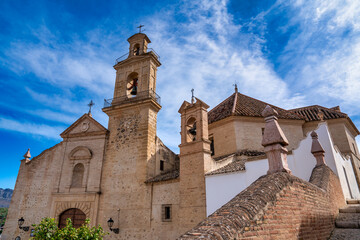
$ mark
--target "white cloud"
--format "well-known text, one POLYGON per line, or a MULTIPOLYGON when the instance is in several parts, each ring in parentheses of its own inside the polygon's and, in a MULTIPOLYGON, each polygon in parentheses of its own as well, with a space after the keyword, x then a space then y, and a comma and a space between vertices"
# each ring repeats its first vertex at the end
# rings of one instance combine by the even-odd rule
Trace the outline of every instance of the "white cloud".
POLYGON ((66 129, 64 127, 56 126, 50 126, 42 124, 38 124, 27 122, 20 122, 16 120, 3 117, 0 116, 0 128, 6 130, 18 132, 27 134, 31 134, 40 136, 53 139, 60 139, 60 133, 66 129))
POLYGON ((232 94, 234 82, 238 84, 240 92, 283 107, 296 106, 302 103, 304 99, 300 94, 292 97, 287 85, 275 72, 272 65, 263 55, 261 49, 263 39, 250 34, 241 32, 241 26, 233 23, 233 16, 227 11, 227 1, 185 1, 175 10, 171 9, 160 13, 161 17, 152 17, 149 21, 151 26, 155 26, 148 35, 152 40, 152 47, 160 54, 163 65, 159 68, 157 81, 158 91, 162 98, 163 109, 159 116, 159 135, 164 138, 164 142, 176 148, 180 141, 179 130, 180 123, 177 111, 184 100, 190 100, 190 89, 195 88, 195 95, 213 107, 232 94), (173 27, 173 19, 178 12, 186 20, 173 27), (169 138, 169 132, 178 138, 169 138), (252 42, 246 39, 252 38, 252 42))
POLYGON ((291 65, 291 69, 285 78, 286 81, 293 83, 296 91, 300 91, 306 96, 307 104, 317 104, 324 105, 329 107, 337 105, 341 106, 343 111, 351 115, 360 114, 360 110, 356 107, 360 104, 360 98, 358 92, 360 92, 360 18, 360 1, 320 0, 315 1, 280 1, 282 5, 287 5, 292 9, 289 24, 296 25, 300 26, 296 33, 292 35, 283 53, 282 60, 285 64, 291 65), (287 51, 295 53, 291 55, 286 55, 287 51))

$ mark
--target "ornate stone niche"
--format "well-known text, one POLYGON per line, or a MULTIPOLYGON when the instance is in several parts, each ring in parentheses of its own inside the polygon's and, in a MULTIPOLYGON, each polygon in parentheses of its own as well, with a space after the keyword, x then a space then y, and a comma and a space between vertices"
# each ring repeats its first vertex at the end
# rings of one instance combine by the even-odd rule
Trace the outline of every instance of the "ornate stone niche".
POLYGON ((68 180, 68 188, 70 192, 86 191, 87 187, 87 181, 89 176, 89 172, 90 162, 93 156, 92 151, 88 148, 84 146, 78 146, 71 151, 68 157, 70 164, 71 177, 68 180))

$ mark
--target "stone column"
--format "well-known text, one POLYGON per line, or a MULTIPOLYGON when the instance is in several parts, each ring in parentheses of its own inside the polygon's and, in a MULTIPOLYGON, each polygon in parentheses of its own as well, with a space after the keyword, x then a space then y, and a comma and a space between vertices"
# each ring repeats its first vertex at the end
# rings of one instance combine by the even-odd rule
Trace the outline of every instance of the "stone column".
POLYGON ((311 153, 313 154, 316 159, 316 166, 325 165, 326 165, 324 158, 324 154, 325 152, 320 143, 318 140, 318 136, 316 132, 314 131, 313 130, 311 134, 312 140, 311 153))
POLYGON ((286 172, 291 173, 291 171, 288 167, 287 158, 287 149, 284 147, 288 145, 288 141, 278 123, 277 118, 278 114, 276 110, 275 110, 268 105, 265 108, 262 113, 265 119, 265 128, 263 137, 262 142, 263 147, 264 145, 264 150, 267 156, 269 164, 269 169, 267 174, 271 174, 277 172, 286 172))

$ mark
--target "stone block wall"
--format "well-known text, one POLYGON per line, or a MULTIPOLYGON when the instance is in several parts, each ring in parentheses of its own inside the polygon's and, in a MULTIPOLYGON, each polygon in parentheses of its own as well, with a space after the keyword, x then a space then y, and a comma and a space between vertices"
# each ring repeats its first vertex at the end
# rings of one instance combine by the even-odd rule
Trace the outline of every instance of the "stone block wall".
POLYGON ((339 181, 336 175, 326 166, 321 166, 314 169, 310 180, 312 183, 304 181, 296 177, 284 172, 267 175, 261 177, 246 189, 194 228, 177 239, 249 239, 327 239, 330 235, 335 226, 334 223, 339 208, 345 205, 344 199, 339 181))

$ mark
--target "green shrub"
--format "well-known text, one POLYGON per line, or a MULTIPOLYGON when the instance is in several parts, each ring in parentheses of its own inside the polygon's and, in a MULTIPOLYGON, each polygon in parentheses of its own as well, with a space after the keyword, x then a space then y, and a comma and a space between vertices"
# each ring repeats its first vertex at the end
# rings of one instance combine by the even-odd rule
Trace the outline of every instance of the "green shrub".
POLYGON ((101 240, 108 233, 104 232, 104 231, 100 225, 96 227, 89 227, 90 220, 88 219, 85 220, 85 224, 78 228, 74 228, 72 224, 71 219, 67 219, 67 223, 65 227, 60 229, 56 221, 52 218, 45 218, 37 225, 33 225, 34 228, 32 240, 101 240))

